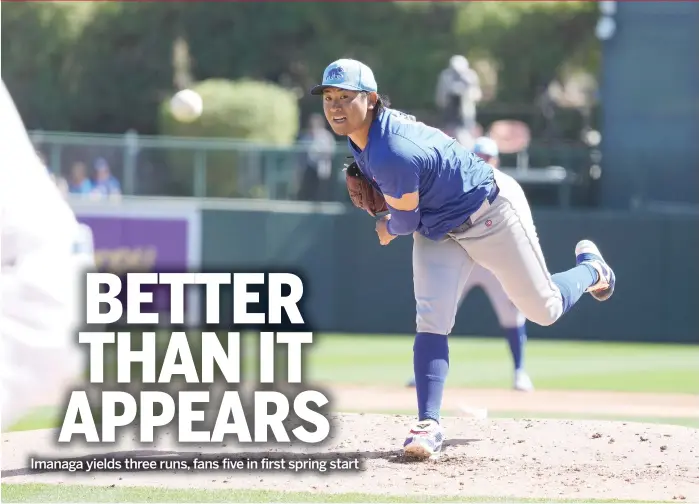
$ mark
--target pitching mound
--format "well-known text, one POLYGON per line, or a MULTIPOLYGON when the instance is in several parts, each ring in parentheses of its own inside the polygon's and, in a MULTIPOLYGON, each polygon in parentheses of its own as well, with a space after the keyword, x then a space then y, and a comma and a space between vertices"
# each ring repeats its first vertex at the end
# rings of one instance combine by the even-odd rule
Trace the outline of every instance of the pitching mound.
MULTIPOLYGON (((280 471, 272 472, 234 470, 170 472, 110 473, 56 473, 30 474, 27 469, 29 457, 64 457, 91 455, 130 456, 143 460, 152 456, 187 457, 200 453, 216 453, 240 456, 241 451, 252 453, 246 446, 174 446, 170 436, 165 434, 152 445, 136 445, 128 434, 111 448, 80 446, 58 450, 54 441, 58 432, 51 430, 11 433, 3 436, 2 465, 3 483, 33 482, 77 484, 151 486, 178 488, 217 488, 277 489, 334 493, 351 492, 424 496, 431 495, 560 498, 585 498, 664 500, 683 497, 690 501, 699 501, 699 431, 683 427, 620 422, 444 418, 448 439, 442 459, 432 462, 408 462, 399 451, 412 417, 362 414, 342 414, 334 417, 335 427, 332 441, 314 452, 341 457, 357 457, 365 460, 362 471, 325 473, 280 471)), ((275 456, 301 457, 312 452, 288 446, 259 450, 275 456)))

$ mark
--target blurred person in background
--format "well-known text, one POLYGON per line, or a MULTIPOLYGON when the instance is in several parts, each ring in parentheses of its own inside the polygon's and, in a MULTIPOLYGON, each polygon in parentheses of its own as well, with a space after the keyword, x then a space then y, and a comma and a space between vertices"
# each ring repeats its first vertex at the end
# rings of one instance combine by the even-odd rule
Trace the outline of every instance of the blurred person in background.
MULTIPOLYGON (((484 290, 492 305, 501 327, 505 333, 511 353, 514 369, 514 378, 513 389, 521 391, 531 391, 535 388, 523 365, 524 347, 527 339, 526 328, 526 319, 507 296, 501 284, 490 271, 479 265, 475 264, 463 290, 459 304, 461 304, 472 288, 479 286, 484 290)), ((499 169, 499 148, 493 139, 482 136, 475 141, 473 152, 494 168, 499 169)), ((415 387, 415 382, 414 378, 409 381, 408 386, 415 387)))
MULTIPOLYGON (((491 272, 476 263, 466 284, 463 295, 462 300, 474 286, 480 285, 488 296, 497 316, 499 323, 507 338, 513 361, 514 369, 514 390, 531 391, 535 388, 523 365, 524 349, 527 340, 526 325, 526 319, 521 311, 514 305, 505 292, 501 284, 491 272)), ((496 170, 500 168, 499 148, 494 140, 484 135, 475 140, 473 152, 496 170)))
POLYGON ((455 138, 469 150, 473 144, 473 132, 476 127, 476 104, 482 99, 482 92, 478 75, 470 66, 468 61, 463 55, 455 55, 450 58, 449 66, 440 73, 436 89, 435 103, 442 113, 443 129, 449 135, 455 138))
POLYGON ((312 114, 309 118, 308 128, 298 141, 306 148, 305 165, 303 172, 298 196, 299 200, 312 201, 329 201, 333 184, 332 171, 332 162, 336 147, 335 136, 327 129, 324 117, 319 114, 312 114))
POLYGON ((72 165, 70 172, 68 184, 70 194, 80 194, 87 195, 91 193, 93 189, 93 184, 88 175, 87 167, 84 162, 78 161, 72 165))
POLYGON ((1 256, 0 285, 2 289, 0 375, 2 431, 6 431, 37 406, 48 403, 59 403, 70 385, 77 382, 84 370, 83 353, 77 345, 76 336, 81 318, 81 272, 86 264, 75 252, 80 233, 79 225, 73 211, 57 189, 35 151, 11 96, 2 80, 0 87, 0 158, 0 164, 1 256))
POLYGON ((108 163, 105 158, 100 157, 96 159, 94 164, 95 178, 93 185, 92 194, 110 197, 121 195, 121 187, 119 181, 112 174, 108 163))

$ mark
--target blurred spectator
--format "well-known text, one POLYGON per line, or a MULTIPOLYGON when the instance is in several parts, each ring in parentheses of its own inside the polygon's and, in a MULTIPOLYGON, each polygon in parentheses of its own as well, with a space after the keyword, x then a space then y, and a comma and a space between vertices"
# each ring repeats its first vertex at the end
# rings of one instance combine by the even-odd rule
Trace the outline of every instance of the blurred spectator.
POLYGON ((91 193, 93 189, 93 185, 87 174, 87 168, 84 162, 77 162, 72 165, 68 185, 70 194, 81 194, 86 195, 91 193))
POLYGON ((540 135, 547 141, 552 141, 556 136, 555 126, 556 106, 556 102, 551 93, 552 86, 546 85, 548 86, 540 86, 535 101, 536 106, 538 107, 545 122, 545 127, 543 133, 540 135))
POLYGON ((440 73, 437 84, 435 101, 442 113, 443 129, 469 149, 473 144, 473 131, 476 126, 476 103, 482 99, 482 92, 478 75, 470 66, 468 61, 463 55, 455 55, 450 58, 449 66, 440 73))
POLYGON ((336 141, 334 136, 326 127, 326 120, 321 114, 312 114, 309 118, 309 124, 306 133, 301 136, 300 141, 307 149, 305 166, 297 199, 309 201, 326 201, 330 199, 333 185, 332 170, 332 162, 334 153, 336 149, 336 141))
POLYGON ((109 165, 105 159, 100 157, 94 162, 95 176, 95 180, 92 193, 102 196, 121 196, 121 187, 119 182, 111 173, 109 165))

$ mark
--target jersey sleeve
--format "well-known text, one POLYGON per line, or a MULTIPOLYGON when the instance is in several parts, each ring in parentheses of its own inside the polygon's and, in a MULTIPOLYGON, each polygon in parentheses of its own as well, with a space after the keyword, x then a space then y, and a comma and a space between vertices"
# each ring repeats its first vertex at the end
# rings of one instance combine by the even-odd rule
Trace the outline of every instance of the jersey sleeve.
POLYGON ((398 199, 405 195, 419 191, 419 177, 422 158, 420 149, 409 141, 403 139, 398 142, 394 142, 380 154, 376 168, 372 171, 383 194, 398 199))

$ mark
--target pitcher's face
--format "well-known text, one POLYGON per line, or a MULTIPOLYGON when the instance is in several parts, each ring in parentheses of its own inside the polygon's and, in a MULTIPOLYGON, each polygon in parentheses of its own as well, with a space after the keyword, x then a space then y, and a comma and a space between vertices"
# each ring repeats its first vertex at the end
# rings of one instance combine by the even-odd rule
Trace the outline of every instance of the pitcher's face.
POLYGON ((372 110, 376 100, 371 95, 376 93, 366 93, 335 88, 330 87, 323 91, 323 108, 325 116, 333 131, 339 135, 346 136, 351 134, 364 126, 372 120, 372 110))

